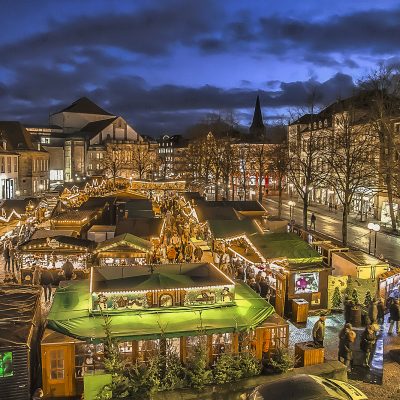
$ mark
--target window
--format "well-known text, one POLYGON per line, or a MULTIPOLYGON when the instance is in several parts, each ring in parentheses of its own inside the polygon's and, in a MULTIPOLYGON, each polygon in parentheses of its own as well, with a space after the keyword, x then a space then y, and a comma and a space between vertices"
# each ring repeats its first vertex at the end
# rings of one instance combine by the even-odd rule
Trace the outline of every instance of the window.
POLYGON ((0 352, 0 379, 6 377, 14 376, 13 375, 13 361, 12 352, 0 352))
POLYGON ((82 378, 86 374, 93 374, 97 371, 104 371, 104 348, 103 344, 92 344, 80 343, 75 346, 75 378, 82 378))
POLYGON ((50 353, 50 379, 55 380, 63 380, 64 378, 64 350, 60 349, 61 350, 51 350, 50 353))
POLYGON ((0 171, 1 173, 5 173, 5 157, 1 157, 1 164, 0 171))
POLYGON ((18 172, 18 158, 16 157, 14 157, 14 172, 18 172))
POLYGON ((11 173, 12 172, 11 167, 12 169, 12 162, 11 157, 7 157, 7 173, 11 173))
POLYGON ((171 295, 167 294, 162 294, 159 299, 159 303, 160 307, 171 307, 173 304, 173 299, 171 295))

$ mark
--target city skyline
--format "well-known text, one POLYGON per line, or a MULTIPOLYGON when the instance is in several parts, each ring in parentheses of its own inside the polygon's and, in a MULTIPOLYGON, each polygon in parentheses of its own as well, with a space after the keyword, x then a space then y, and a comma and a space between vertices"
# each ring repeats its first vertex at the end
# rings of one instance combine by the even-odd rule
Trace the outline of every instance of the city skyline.
POLYGON ((0 68, 0 96, 3 105, 0 120, 19 120, 24 123, 46 123, 49 115, 83 96, 87 96, 110 112, 123 116, 141 133, 156 136, 166 133, 180 133, 210 113, 234 113, 239 123, 250 126, 256 95, 260 95, 265 121, 287 114, 289 109, 304 105, 311 88, 317 87, 321 94, 321 105, 351 94, 357 79, 367 74, 380 62, 397 64, 396 23, 400 10, 395 1, 382 1, 378 5, 371 1, 353 5, 341 0, 333 5, 326 1, 295 5, 291 2, 229 2, 185 2, 177 0, 164 2, 121 2, 89 1, 82 4, 75 1, 63 2, 42 2, 40 7, 28 1, 22 1, 12 6, 3 1, 4 9, 0 18, 3 28, 0 50, 3 62, 0 68))

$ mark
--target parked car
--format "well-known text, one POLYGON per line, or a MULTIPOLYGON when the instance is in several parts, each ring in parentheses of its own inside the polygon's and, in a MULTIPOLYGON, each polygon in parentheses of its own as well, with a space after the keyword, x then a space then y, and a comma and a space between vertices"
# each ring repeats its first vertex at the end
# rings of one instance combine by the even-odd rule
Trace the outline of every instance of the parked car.
POLYGON ((296 375, 261 385, 254 389, 248 398, 250 400, 273 400, 277 399, 294 400, 369 400, 360 390, 346 382, 324 378, 312 375, 304 375, 296 375))

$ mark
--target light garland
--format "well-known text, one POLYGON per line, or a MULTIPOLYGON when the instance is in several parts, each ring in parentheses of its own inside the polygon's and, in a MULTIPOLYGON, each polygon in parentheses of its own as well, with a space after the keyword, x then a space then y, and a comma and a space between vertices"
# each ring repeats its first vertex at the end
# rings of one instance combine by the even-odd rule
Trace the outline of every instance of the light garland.
POLYGON ((11 219, 14 214, 17 218, 17 219, 21 219, 21 214, 17 213, 15 210, 16 209, 13 209, 7 218, 0 216, 0 221, 8 223, 11 219))

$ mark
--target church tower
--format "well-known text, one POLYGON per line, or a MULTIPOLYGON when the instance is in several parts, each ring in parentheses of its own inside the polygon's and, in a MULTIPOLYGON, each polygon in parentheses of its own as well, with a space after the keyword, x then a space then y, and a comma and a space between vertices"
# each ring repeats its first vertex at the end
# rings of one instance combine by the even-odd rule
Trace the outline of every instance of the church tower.
POLYGON ((249 132, 251 135, 257 136, 261 136, 265 135, 266 131, 263 121, 263 119, 261 109, 259 96, 257 96, 254 113, 252 123, 250 127, 249 132))

